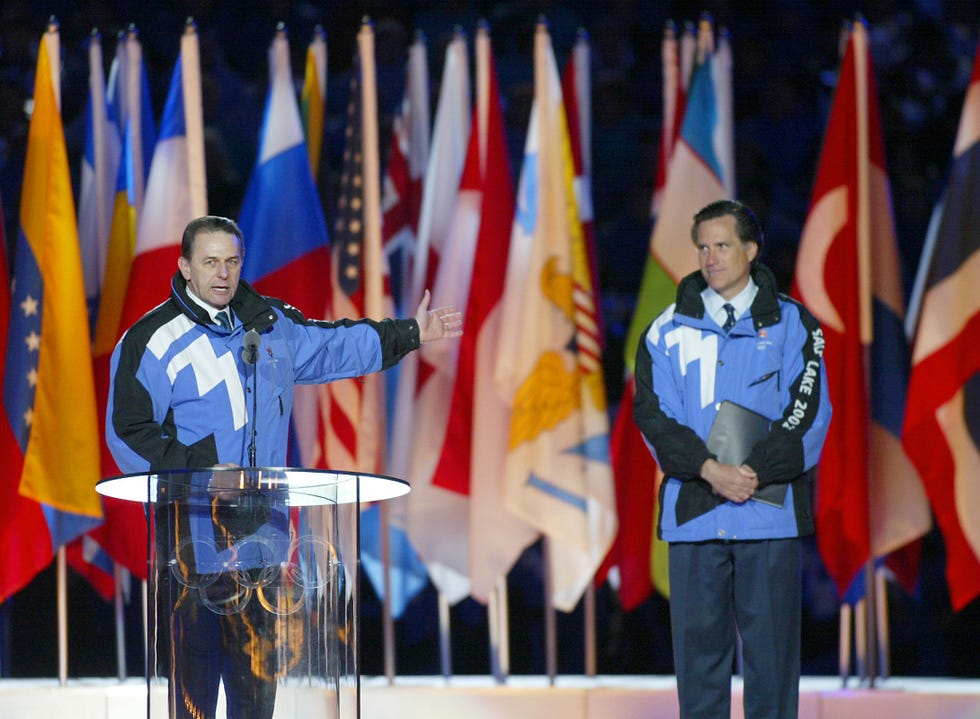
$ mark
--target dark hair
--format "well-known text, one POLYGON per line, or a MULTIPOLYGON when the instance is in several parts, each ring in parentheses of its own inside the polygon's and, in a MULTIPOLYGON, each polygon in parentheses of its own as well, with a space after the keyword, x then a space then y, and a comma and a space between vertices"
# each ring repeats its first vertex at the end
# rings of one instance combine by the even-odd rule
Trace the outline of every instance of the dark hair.
POLYGON ((735 226, 736 234, 743 244, 750 242, 757 244, 759 251, 756 256, 757 260, 761 252, 763 244, 763 234, 761 226, 754 212, 746 205, 735 200, 724 199, 715 201, 705 206, 694 215, 691 231, 692 241, 697 242, 697 232, 700 224, 705 221, 719 218, 730 215, 735 218, 735 226))
POLYGON ((193 249, 194 241, 199 233, 226 232, 235 235, 239 241, 243 254, 244 252, 244 239, 242 231, 234 220, 222 216, 206 215, 195 219, 188 223, 182 235, 181 248, 181 253, 183 257, 190 260, 193 249))

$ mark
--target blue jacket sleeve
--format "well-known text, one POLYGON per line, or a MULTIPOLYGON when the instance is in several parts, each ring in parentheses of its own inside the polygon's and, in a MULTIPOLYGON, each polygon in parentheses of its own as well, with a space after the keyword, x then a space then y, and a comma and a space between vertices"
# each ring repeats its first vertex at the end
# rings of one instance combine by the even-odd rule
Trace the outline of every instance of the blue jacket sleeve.
POLYGON ((773 422, 768 437, 756 445, 745 463, 757 471, 760 487, 776 482, 789 482, 817 464, 832 414, 827 385, 826 372, 822 357, 825 341, 819 322, 800 303, 791 303, 785 308, 788 315, 795 307, 800 319, 794 322, 787 317, 784 321, 790 322, 786 338, 782 375, 790 379, 788 398, 781 417, 773 422))

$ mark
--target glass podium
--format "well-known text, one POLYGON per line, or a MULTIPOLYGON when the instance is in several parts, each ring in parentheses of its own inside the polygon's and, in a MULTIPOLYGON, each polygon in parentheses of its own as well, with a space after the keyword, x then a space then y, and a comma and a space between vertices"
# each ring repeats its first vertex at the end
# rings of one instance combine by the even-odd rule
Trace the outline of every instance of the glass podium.
POLYGON ((359 525, 361 505, 407 494, 410 486, 403 480, 380 475, 294 468, 216 467, 131 474, 102 480, 97 486, 99 494, 144 504, 148 526, 148 589, 146 659, 147 719, 343 719, 360 716, 358 631, 359 525))

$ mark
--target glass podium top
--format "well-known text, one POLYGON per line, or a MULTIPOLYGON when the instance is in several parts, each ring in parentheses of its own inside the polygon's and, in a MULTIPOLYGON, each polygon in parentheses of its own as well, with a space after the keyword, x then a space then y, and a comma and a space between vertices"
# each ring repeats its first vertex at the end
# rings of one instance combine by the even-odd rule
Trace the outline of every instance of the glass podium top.
POLYGON ((241 492, 260 492, 278 496, 283 503, 290 506, 301 506, 374 502, 393 498, 407 494, 411 487, 405 480, 383 475, 315 469, 284 467, 212 467, 132 473, 104 479, 97 483, 96 490, 101 495, 127 501, 150 503, 177 495, 241 492))

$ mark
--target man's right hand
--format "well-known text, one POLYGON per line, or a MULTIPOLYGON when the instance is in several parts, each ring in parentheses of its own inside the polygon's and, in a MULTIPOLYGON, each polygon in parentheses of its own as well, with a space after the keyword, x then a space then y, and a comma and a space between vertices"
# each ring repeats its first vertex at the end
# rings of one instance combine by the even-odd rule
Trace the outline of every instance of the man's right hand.
POLYGON ((715 460, 708 458, 701 467, 701 477, 711 485, 714 492, 728 500, 738 503, 742 503, 750 499, 758 487, 758 477, 754 470, 747 465, 722 464, 715 460))

